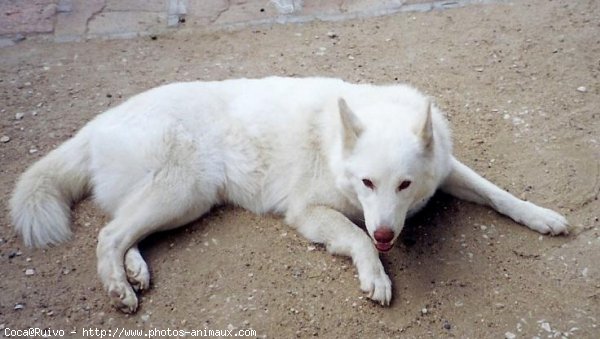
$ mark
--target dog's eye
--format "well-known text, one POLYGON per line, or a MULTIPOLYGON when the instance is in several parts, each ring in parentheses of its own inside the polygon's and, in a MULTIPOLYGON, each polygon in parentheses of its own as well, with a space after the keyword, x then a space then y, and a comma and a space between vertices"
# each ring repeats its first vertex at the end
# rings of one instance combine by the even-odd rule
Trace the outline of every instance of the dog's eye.
POLYGON ((362 183, 368 188, 372 190, 375 189, 375 186, 371 180, 367 179, 362 179, 362 183))
POLYGON ((403 181, 398 187, 398 191, 401 191, 409 187, 411 183, 411 181, 407 180, 403 181))

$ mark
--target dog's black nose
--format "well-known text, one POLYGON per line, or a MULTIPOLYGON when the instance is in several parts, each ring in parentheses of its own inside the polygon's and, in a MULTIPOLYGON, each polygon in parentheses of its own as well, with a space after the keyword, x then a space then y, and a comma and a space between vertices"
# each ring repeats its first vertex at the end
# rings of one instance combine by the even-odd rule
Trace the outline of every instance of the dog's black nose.
POLYGON ((387 243, 391 242, 394 238, 394 233, 392 229, 385 227, 384 227, 377 229, 374 233, 374 238, 377 242, 382 243, 387 243))

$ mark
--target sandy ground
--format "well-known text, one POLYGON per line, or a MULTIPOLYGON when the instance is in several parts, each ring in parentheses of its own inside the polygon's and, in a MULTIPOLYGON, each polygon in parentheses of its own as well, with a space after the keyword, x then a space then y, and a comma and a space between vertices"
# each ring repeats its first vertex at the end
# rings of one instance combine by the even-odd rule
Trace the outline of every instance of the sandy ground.
POLYGON ((395 286, 392 306, 383 308, 367 300, 359 289, 356 272, 350 260, 329 255, 321 246, 314 247, 275 216, 256 216, 234 207, 224 207, 184 228, 155 235, 143 243, 142 251, 152 270, 153 288, 140 296, 141 305, 136 315, 123 315, 111 307, 96 275, 95 238, 108 219, 89 199, 74 207, 74 239, 62 246, 43 250, 26 249, 13 231, 5 207, 0 219, 0 329, 25 329, 30 327, 75 330, 80 337, 83 329, 254 329, 259 337, 510 337, 600 337, 600 231, 598 194, 600 190, 600 86, 600 3, 594 0, 576 2, 555 0, 476 6, 440 12, 402 14, 388 17, 343 22, 251 28, 229 33, 179 32, 171 35, 124 41, 97 41, 68 44, 28 42, 0 50, 0 132, 11 140, 0 144, 0 198, 5 204, 19 174, 99 113, 150 87, 175 81, 275 75, 302 76, 319 75, 340 77, 351 81, 381 83, 409 82, 431 95, 446 112, 454 130, 455 152, 463 161, 514 194, 564 213, 575 227, 568 237, 543 237, 486 208, 440 195, 404 229, 399 245, 381 259, 395 286))

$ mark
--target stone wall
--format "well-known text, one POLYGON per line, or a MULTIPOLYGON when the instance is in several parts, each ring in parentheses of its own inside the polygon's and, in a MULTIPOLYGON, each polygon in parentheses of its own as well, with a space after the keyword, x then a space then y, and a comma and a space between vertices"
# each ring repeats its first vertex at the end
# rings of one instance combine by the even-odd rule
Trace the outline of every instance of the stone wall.
POLYGON ((450 0, 442 1, 420 0, 230 0, 2 0, 0 4, 0 35, 6 44, 7 40, 16 41, 33 34, 50 36, 57 41, 77 41, 92 38, 127 38, 135 36, 156 34, 179 27, 196 28, 231 28, 273 23, 295 23, 316 20, 337 20, 382 15, 403 11, 423 11, 463 6, 474 3, 499 2, 503 0, 450 0))

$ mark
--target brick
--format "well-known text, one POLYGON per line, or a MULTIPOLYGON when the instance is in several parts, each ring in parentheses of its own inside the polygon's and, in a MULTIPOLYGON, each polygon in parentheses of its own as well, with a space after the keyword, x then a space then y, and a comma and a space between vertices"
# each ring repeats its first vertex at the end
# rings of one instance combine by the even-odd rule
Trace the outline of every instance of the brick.
POLYGON ((358 12, 362 12, 395 8, 399 8, 407 2, 406 0, 385 0, 381 1, 375 0, 345 0, 342 6, 342 11, 351 13, 358 12))
POLYGON ((269 1, 274 5, 279 14, 285 15, 289 15, 297 13, 301 10, 302 6, 302 1, 300 0, 273 0, 269 1))
POLYGON ((64 8, 65 12, 58 13, 56 19, 55 32, 55 40, 60 42, 71 41, 78 41, 84 39, 87 29, 87 24, 90 19, 104 8, 106 0, 70 0, 62 4, 64 8))
POLYGON ((35 33, 49 33, 53 31, 54 27, 54 17, 57 7, 56 0, 4 0, 0 2, 0 34, 35 33))
POLYGON ((229 0, 212 0, 210 1, 189 1, 187 5, 186 25, 197 26, 203 26, 207 25, 217 19, 222 12, 228 9, 229 5, 229 0))
MULTIPOLYGON (((107 0, 106 4, 105 11, 123 11, 156 12, 164 12, 167 10, 167 6, 168 0, 107 0)), ((210 2, 213 0, 201 0, 201 2, 210 2)))
POLYGON ((259 0, 249 0, 247 1, 233 1, 227 10, 222 13, 214 23, 217 25, 223 25, 270 19, 274 18, 280 15, 279 9, 271 1, 259 0))
POLYGON ((215 0, 211 1, 189 1, 187 6, 186 25, 196 26, 219 25, 225 25, 241 23, 252 21, 267 20, 272 19, 280 15, 279 9, 272 1, 266 0, 234 0, 230 1, 224 0, 215 0))
POLYGON ((136 36, 140 34, 148 34, 159 33, 166 30, 167 26, 167 17, 166 13, 141 12, 104 12, 95 16, 88 24, 88 37, 95 37, 122 38, 128 38, 136 36))
POLYGON ((337 14, 341 13, 342 4, 344 3, 344 0, 307 0, 302 3, 301 14, 304 15, 314 15, 318 17, 320 15, 326 15, 337 14))
POLYGON ((177 27, 180 23, 180 19, 186 16, 187 12, 187 0, 168 0, 167 7, 167 23, 168 27, 177 27))

